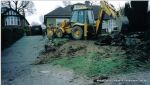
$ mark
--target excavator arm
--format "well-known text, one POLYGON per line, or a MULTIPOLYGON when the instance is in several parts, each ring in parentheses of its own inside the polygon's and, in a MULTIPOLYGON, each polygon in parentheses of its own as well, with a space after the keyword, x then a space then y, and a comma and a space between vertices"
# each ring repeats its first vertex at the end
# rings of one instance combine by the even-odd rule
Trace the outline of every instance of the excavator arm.
POLYGON ((98 19, 96 21, 96 35, 98 32, 99 27, 102 23, 103 19, 103 13, 107 13, 106 14, 113 17, 114 18, 116 18, 118 13, 117 13, 113 7, 104 0, 102 1, 100 1, 100 5, 99 10, 98 19))

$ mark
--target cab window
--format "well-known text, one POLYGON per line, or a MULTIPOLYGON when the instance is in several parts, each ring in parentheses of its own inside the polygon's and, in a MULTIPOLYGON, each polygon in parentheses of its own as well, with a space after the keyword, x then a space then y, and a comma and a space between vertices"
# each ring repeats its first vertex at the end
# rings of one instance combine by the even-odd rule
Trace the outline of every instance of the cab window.
POLYGON ((71 22, 77 22, 78 18, 78 11, 74 11, 71 18, 71 22))
POLYGON ((84 23, 84 11, 79 11, 78 22, 80 23, 84 23))
POLYGON ((94 24, 94 19, 93 12, 90 10, 87 11, 88 15, 88 23, 90 24, 94 24))

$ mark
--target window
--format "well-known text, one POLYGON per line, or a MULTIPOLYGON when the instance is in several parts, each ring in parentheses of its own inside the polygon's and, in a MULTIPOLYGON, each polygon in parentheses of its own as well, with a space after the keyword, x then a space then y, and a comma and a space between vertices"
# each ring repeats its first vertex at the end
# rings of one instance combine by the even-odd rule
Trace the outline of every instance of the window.
POLYGON ((9 15, 7 22, 8 22, 8 25, 10 25, 11 19, 9 15))
POLYGON ((79 11, 79 14, 78 19, 79 23, 84 23, 84 11, 79 11))
POLYGON ((17 25, 16 22, 16 16, 13 16, 13 25, 17 25))
POLYGON ((71 18, 71 22, 75 22, 84 23, 86 19, 89 24, 94 24, 94 15, 92 10, 77 10, 79 11, 74 11, 72 17, 71 18))
POLYGON ((71 22, 77 22, 78 16, 78 11, 74 11, 72 17, 71 18, 71 22))
POLYGON ((9 25, 13 25, 13 17, 12 16, 10 17, 11 19, 10 18, 11 24, 9 25))
POLYGON ((15 24, 14 20, 14 16, 12 16, 13 25, 12 23, 13 26, 15 24))
POLYGON ((94 15, 92 10, 88 10, 87 13, 88 11, 88 23, 90 24, 94 24, 94 16, 92 15, 94 15))
POLYGON ((5 18, 5 25, 20 25, 20 21, 19 17, 15 16, 9 16, 5 18))
POLYGON ((14 25, 16 25, 16 16, 14 16, 14 25))
POLYGON ((11 11, 11 15, 15 15, 13 13, 15 12, 11 11))

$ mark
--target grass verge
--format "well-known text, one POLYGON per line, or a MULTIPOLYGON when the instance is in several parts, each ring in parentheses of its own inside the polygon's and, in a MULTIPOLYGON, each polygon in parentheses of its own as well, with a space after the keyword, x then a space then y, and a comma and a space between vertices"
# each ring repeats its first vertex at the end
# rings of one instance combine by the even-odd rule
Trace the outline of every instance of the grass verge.
POLYGON ((76 56, 72 58, 73 57, 63 57, 58 59, 54 59, 49 62, 50 63, 54 65, 60 65, 64 67, 66 67, 72 69, 77 73, 81 74, 85 74, 89 77, 92 77, 102 75, 110 75, 121 73, 134 71, 137 68, 133 65, 128 65, 127 63, 127 59, 126 61, 124 53, 115 53, 107 54, 109 53, 104 54, 97 52, 93 52, 86 54, 82 56, 76 56))

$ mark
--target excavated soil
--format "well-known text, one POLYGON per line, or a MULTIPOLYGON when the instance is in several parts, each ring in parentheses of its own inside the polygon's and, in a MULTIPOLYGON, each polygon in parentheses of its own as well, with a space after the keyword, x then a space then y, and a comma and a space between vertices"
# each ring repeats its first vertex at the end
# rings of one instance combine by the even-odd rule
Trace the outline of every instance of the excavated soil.
POLYGON ((88 40, 89 41, 83 40, 72 40, 70 41, 69 41, 66 43, 58 47, 53 47, 51 48, 56 50, 55 51, 43 52, 42 52, 40 56, 37 57, 37 61, 33 64, 43 64, 48 62, 48 61, 51 57, 55 58, 70 57, 75 57, 84 55, 91 52, 98 52, 106 55, 103 56, 111 57, 108 55, 115 52, 122 52, 125 50, 121 50, 123 49, 119 46, 105 46, 95 45, 94 42, 96 41, 88 40))

